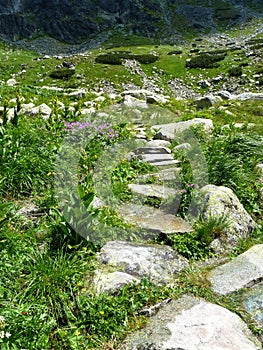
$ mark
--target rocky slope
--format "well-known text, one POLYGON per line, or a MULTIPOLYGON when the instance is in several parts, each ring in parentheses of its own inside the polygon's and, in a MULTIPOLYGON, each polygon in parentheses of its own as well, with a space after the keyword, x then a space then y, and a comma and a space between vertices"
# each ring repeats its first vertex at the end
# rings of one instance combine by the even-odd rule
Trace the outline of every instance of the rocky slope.
POLYGON ((75 0, 50 0, 46 1, 36 0, 29 1, 25 0, 0 0, 0 37, 14 41, 24 38, 31 38, 44 35, 50 36, 56 39, 70 43, 76 43, 88 38, 92 38, 98 34, 118 28, 127 33, 134 33, 149 36, 164 37, 169 40, 173 40, 176 36, 189 31, 202 32, 243 22, 252 17, 262 15, 263 11, 262 0, 220 0, 214 1, 204 0, 194 1, 188 0, 184 1, 180 0, 135 0, 116 1, 110 0, 98 0, 94 1, 88 0, 79 1, 75 0))

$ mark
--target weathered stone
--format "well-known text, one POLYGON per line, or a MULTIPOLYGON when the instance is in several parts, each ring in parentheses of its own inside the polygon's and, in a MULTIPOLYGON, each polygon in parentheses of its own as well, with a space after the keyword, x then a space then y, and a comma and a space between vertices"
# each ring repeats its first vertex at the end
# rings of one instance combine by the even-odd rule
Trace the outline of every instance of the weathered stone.
POLYGON ((128 187, 130 188, 133 193, 147 197, 154 197, 162 199, 168 199, 176 196, 178 192, 174 189, 160 185, 133 184, 129 184, 128 187))
POLYGON ((152 165, 157 166, 165 166, 169 165, 178 164, 181 162, 179 161, 174 159, 172 155, 167 153, 160 154, 158 153, 147 153, 145 154, 137 155, 136 157, 152 165))
POLYGON ((175 180, 179 180, 179 175, 181 171, 181 169, 177 167, 172 167, 174 168, 169 168, 160 170, 156 173, 151 173, 138 176, 138 179, 147 180, 148 178, 155 177, 161 181, 170 181, 174 183, 175 180))
POLYGON ((198 109, 202 109, 210 107, 218 103, 222 102, 222 98, 219 96, 205 96, 200 98, 195 101, 196 106, 198 109))
POLYGON ((142 99, 146 100, 146 102, 151 104, 154 103, 167 103, 168 101, 167 97, 164 96, 145 89, 140 89, 138 90, 133 90, 123 91, 122 94, 124 96, 131 96, 137 99, 142 99))
POLYGON ((226 218, 228 223, 227 227, 223 231, 221 236, 217 237, 222 246, 223 249, 231 249, 238 244, 240 239, 246 239, 256 225, 250 215, 246 211, 232 190, 224 186, 206 185, 200 190, 203 195, 203 206, 201 210, 203 217, 208 220, 211 217, 226 218))
POLYGON ((261 282, 259 285, 252 288, 247 291, 243 296, 243 304, 247 312, 249 312, 253 318, 259 325, 261 327, 263 327, 263 285, 261 282))
POLYGON ((258 340, 253 336, 245 322, 237 315, 222 307, 191 296, 184 296, 177 300, 173 300, 162 308, 156 315, 152 317, 144 329, 137 331, 133 334, 127 337, 120 348, 120 350, 220 350, 260 350, 261 348, 258 340))
POLYGON ((102 270, 96 270, 94 274, 93 281, 93 283, 95 287, 95 293, 98 294, 103 293, 107 293, 111 294, 117 291, 125 286, 125 285, 135 283, 139 283, 140 281, 141 280, 137 278, 128 273, 123 272, 119 271, 109 272, 102 270))
POLYGON ((231 99, 234 100, 263 100, 263 93, 258 93, 247 92, 240 94, 236 95, 232 95, 231 99))
POLYGON ((177 135, 175 134, 179 134, 190 128, 190 127, 199 126, 203 127, 205 131, 210 132, 213 128, 213 123, 211 119, 197 118, 196 118, 189 120, 180 122, 167 124, 153 125, 151 128, 152 131, 157 131, 156 135, 154 137, 155 139, 159 139, 171 141, 175 140, 177 135))
POLYGON ((159 140, 155 139, 157 140, 152 140, 148 141, 147 146, 152 147, 164 147, 168 149, 171 145, 172 144, 168 141, 164 140, 159 140))
POLYGON ((241 289, 252 285, 263 278, 263 244, 259 244, 261 245, 256 245, 244 253, 235 258, 231 261, 214 269, 209 273, 207 277, 211 283, 213 291, 219 294, 224 295, 241 289))
POLYGON ((146 147, 141 147, 135 150, 134 152, 136 155, 153 154, 170 154, 171 152, 172 151, 168 148, 164 147, 156 147, 144 146, 146 147))
POLYGON ((77 90, 67 94, 69 97, 78 98, 83 98, 85 96, 86 92, 86 90, 82 88, 82 89, 77 90))
POLYGON ((13 86, 17 85, 17 81, 15 79, 11 78, 12 79, 8 79, 6 83, 8 86, 13 86))
POLYGON ((142 244, 130 243, 123 241, 111 241, 105 245, 97 256, 98 261, 100 265, 100 269, 96 271, 94 279, 97 291, 105 291, 112 292, 131 282, 137 282, 145 277, 159 285, 173 281, 176 274, 188 265, 188 261, 180 255, 169 246, 152 244, 142 244))
POLYGON ((26 104, 22 104, 21 107, 20 111, 17 113, 20 115, 30 115, 31 111, 35 106, 35 104, 31 102, 31 103, 26 104))
POLYGON ((132 204, 126 204, 121 206, 119 210, 119 214, 123 217, 124 221, 138 226, 148 231, 153 233, 153 238, 155 234, 162 233, 166 234, 177 233, 185 233, 193 231, 192 227, 185 221, 173 215, 165 213, 163 210, 157 209, 144 205, 143 206, 132 204))
POLYGON ((228 91, 223 90, 221 91, 220 91, 217 93, 219 97, 220 96, 223 100, 227 100, 231 99, 232 96, 230 92, 228 91))
POLYGON ((52 109, 44 103, 39 106, 32 108, 30 112, 29 113, 30 116, 36 116, 40 115, 43 119, 48 119, 50 117, 52 109))
POLYGON ((129 95, 125 95, 123 102, 124 105, 131 108, 148 108, 148 106, 145 100, 138 99, 129 95))

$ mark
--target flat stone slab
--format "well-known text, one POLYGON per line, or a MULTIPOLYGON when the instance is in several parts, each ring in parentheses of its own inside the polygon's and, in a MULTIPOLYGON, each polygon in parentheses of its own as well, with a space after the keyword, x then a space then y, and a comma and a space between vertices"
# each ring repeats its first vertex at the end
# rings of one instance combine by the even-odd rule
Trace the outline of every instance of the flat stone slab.
POLYGON ((175 189, 167 187, 160 185, 154 185, 134 184, 129 184, 128 187, 130 188, 133 193, 146 197, 154 197, 162 199, 167 199, 176 196, 178 192, 175 189))
POLYGON ((102 292, 113 292, 121 288, 126 284, 134 282, 136 283, 145 277, 159 285, 173 281, 176 274, 188 265, 188 260, 181 256, 169 246, 150 244, 139 244, 122 241, 110 241, 101 250, 101 252, 96 256, 100 266, 100 269, 96 271, 93 282, 95 283, 97 293, 102 292))
POLYGON ((157 209, 149 206, 143 205, 143 206, 132 204, 125 204, 120 207, 119 212, 125 222, 136 225, 146 230, 157 234, 162 233, 166 234, 179 233, 183 233, 192 232, 193 228, 186 221, 171 214, 166 213, 160 209, 157 209))
POLYGON ((134 151, 134 152, 136 155, 149 154, 170 154, 171 152, 171 150, 169 148, 165 147, 156 147, 144 146, 146 147, 142 147, 134 151))
POLYGON ((144 329, 137 331, 133 334, 128 336, 121 346, 120 350, 211 350, 260 350, 261 346, 257 339, 254 337, 243 320, 237 315, 222 307, 191 296, 186 295, 177 300, 173 300, 162 308, 156 315, 152 317, 144 329))
POLYGON ((212 285, 212 290, 218 294, 225 295, 244 288, 249 287, 260 281, 263 277, 263 244, 259 244, 251 248, 244 253, 235 258, 231 261, 214 269, 209 273, 207 277, 212 285))
POLYGON ((176 139, 176 134, 179 134, 183 132, 193 126, 200 126, 204 127, 204 130, 208 132, 212 130, 213 128, 213 123, 211 119, 199 118, 195 118, 191 120, 174 123, 155 125, 151 126, 151 130, 158 130, 157 134, 155 135, 155 139, 160 139, 170 141, 174 141, 172 140, 176 139))

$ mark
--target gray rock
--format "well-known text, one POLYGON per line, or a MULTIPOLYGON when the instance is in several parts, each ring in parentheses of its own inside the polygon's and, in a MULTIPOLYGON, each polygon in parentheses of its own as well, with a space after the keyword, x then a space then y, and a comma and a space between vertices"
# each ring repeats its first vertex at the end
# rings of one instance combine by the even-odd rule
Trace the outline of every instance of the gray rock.
POLYGON ((153 238, 156 234, 162 233, 166 234, 177 233, 183 233, 192 232, 193 228, 185 221, 173 215, 165 213, 164 211, 150 207, 145 205, 143 206, 132 204, 125 204, 120 207, 119 213, 123 218, 125 222, 136 225, 146 230, 151 233, 153 238))
POLYGON ((163 153, 165 154, 152 153, 148 154, 147 152, 146 154, 144 154, 137 156, 140 159, 154 166, 168 166, 177 164, 181 164, 179 160, 175 160, 171 154, 163 153))
POLYGON ((252 334, 243 320, 237 315, 222 307, 191 296, 184 296, 177 300, 174 300, 164 306, 156 315, 152 317, 144 329, 137 331, 133 334, 127 337, 120 348, 120 350, 186 350, 260 350, 261 347, 258 341, 252 334))
POLYGON ((131 108, 148 108, 148 106, 145 100, 138 99, 134 97, 129 95, 125 95, 123 102, 124 105, 131 108))
POLYGON ((145 89, 141 89, 137 90, 133 90, 123 91, 122 94, 124 96, 131 96, 137 99, 142 99, 146 100, 147 103, 167 103, 168 101, 168 99, 162 95, 153 92, 145 89))
POLYGON ((20 115, 30 115, 31 111, 35 106, 34 103, 30 102, 32 103, 24 104, 22 104, 21 107, 20 111, 17 113, 20 115))
POLYGON ((156 135, 153 138, 158 139, 172 141, 176 139, 176 134, 178 134, 182 133, 186 130, 187 130, 191 127, 198 126, 202 126, 206 132, 210 132, 213 128, 213 123, 211 119, 197 118, 195 118, 190 120, 174 123, 155 125, 154 124, 151 128, 152 131, 157 131, 156 135))
POLYGON ((140 281, 141 280, 127 273, 119 271, 117 271, 109 272, 102 269, 100 270, 96 270, 94 274, 93 281, 95 292, 97 295, 101 293, 107 293, 112 294, 125 286, 125 285, 135 283, 139 283, 140 281))
POLYGON ((36 116, 40 115, 43 119, 48 119, 50 117, 52 109, 44 103, 39 106, 32 108, 30 112, 29 113, 30 116, 36 116))
POLYGON ((12 78, 10 79, 8 79, 6 83, 8 86, 14 86, 18 84, 16 80, 12 78))
POLYGON ((202 109, 212 107, 212 106, 221 102, 222 102, 222 98, 220 96, 216 96, 208 95, 210 96, 206 96, 196 99, 195 104, 198 109, 202 109))
POLYGON ((148 140, 147 146, 152 147, 164 147, 168 149, 170 149, 168 148, 172 145, 171 144, 169 141, 161 140, 150 140, 149 142, 148 140))
POLYGON ((177 253, 171 247, 163 245, 143 244, 130 243, 123 241, 110 241, 101 250, 97 257, 100 269, 96 271, 94 279, 97 292, 103 291, 112 292, 120 288, 126 284, 140 281, 143 277, 147 278, 154 283, 161 285, 165 283, 169 283, 173 281, 177 273, 181 271, 184 267, 188 266, 188 261, 177 253))
POLYGON ((225 250, 231 249, 239 243, 239 239, 246 239, 255 227, 255 223, 251 217, 246 211, 232 190, 224 186, 206 185, 200 190, 203 195, 203 205, 201 211, 204 218, 208 220, 211 216, 220 218, 225 217, 228 222, 228 226, 223 230, 222 235, 218 239, 225 250))
POLYGON ((70 97, 77 98, 83 98, 85 96, 86 92, 86 90, 82 88, 80 89, 79 89, 70 93, 66 94, 70 97))
POLYGON ((220 96, 223 100, 227 100, 231 99, 232 96, 230 92, 225 90, 221 90, 223 91, 220 91, 217 93, 219 97, 220 96))
POLYGON ((243 304, 247 312, 249 312, 253 318, 258 324, 261 327, 263 327, 263 285, 261 282, 259 285, 255 287, 248 290, 243 296, 243 304))
POLYGON ((248 250, 244 253, 235 258, 231 261, 212 270, 207 276, 207 277, 211 283, 213 291, 219 294, 225 295, 241 289, 242 288, 253 286, 256 282, 261 280, 263 277, 263 244, 259 244, 261 245, 256 245, 248 250))
POLYGON ((174 168, 168 168, 160 170, 159 171, 155 173, 152 173, 141 175, 137 178, 143 180, 145 180, 144 181, 151 177, 154 177, 161 181, 170 181, 173 183, 177 180, 181 179, 180 178, 179 175, 181 171, 181 169, 177 167, 172 167, 174 168))
POLYGON ((157 185, 151 184, 153 185, 139 184, 129 184, 128 186, 131 190, 133 193, 146 197, 154 197, 162 199, 168 199, 176 196, 177 195, 177 191, 175 189, 167 187, 161 185, 157 185))
POLYGON ((231 99, 234 100, 263 100, 263 93, 258 93, 247 92, 240 94, 236 95, 232 95, 231 99))
POLYGON ((168 148, 161 146, 163 147, 155 147, 147 146, 147 145, 143 147, 138 148, 133 152, 138 155, 151 154, 170 154, 171 152, 172 151, 168 148))

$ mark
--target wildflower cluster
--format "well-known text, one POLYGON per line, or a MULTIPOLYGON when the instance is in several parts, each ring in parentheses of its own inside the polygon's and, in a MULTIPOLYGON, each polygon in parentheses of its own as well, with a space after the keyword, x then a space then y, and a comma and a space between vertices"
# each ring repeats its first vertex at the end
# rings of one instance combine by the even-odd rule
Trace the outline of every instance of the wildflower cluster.
POLYGON ((5 338, 9 338, 11 335, 11 333, 7 332, 6 333, 4 329, 7 325, 5 318, 2 316, 0 316, 0 343, 3 342, 4 337, 5 338))
POLYGON ((100 119, 96 122, 98 123, 85 122, 81 122, 75 121, 77 122, 66 122, 64 123, 65 127, 64 129, 65 131, 78 132, 82 130, 86 130, 95 132, 96 134, 101 135, 108 136, 110 140, 111 139, 115 139, 119 137, 119 133, 115 131, 110 124, 106 123, 102 123, 100 119))

